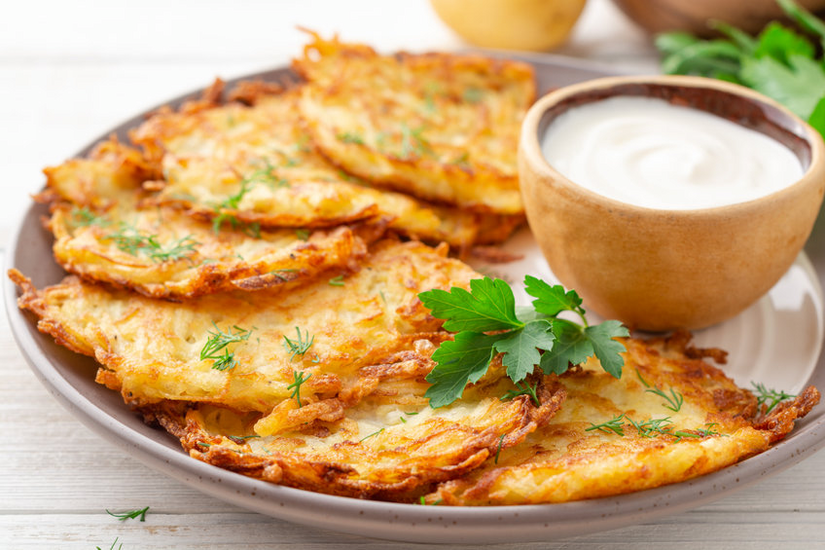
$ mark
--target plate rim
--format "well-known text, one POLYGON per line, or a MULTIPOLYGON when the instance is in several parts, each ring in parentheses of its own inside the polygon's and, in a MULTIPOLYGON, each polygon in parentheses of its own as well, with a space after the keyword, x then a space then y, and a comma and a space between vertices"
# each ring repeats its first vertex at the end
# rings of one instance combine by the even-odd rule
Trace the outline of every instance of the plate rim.
MULTIPOLYGON (((96 433, 119 447, 151 468, 212 496, 262 514, 313 527, 382 539, 411 542, 444 543, 523 542, 552 540, 589 532, 604 531, 672 514, 708 503, 785 470, 825 446, 825 416, 802 420, 787 438, 760 454, 718 471, 678 483, 617 496, 556 504, 468 507, 437 507, 355 499, 281 486, 228 471, 192 458, 180 448, 174 449, 147 435, 151 429, 139 430, 120 422, 102 406, 90 401, 65 378, 48 354, 48 346, 57 346, 49 337, 38 332, 32 316, 17 308, 17 286, 6 276, 3 286, 6 313, 13 336, 22 356, 41 382, 63 407, 96 433)), ((543 56, 539 59, 515 55, 505 57, 526 61, 539 70, 567 69, 590 73, 593 78, 610 74, 601 65, 582 62, 561 56, 543 56)), ((43 206, 32 203, 17 220, 4 252, 4 267, 8 270, 15 267, 25 223, 43 206)), ((125 138, 125 130, 140 122, 145 115, 164 105, 175 105, 199 95, 202 90, 195 90, 178 96, 128 119, 89 143, 76 156, 86 154, 94 145, 114 132, 125 138)), ((226 80, 227 86, 242 80, 273 78, 289 74, 289 67, 278 67, 226 80)), ((821 352, 812 376, 825 373, 825 358, 821 352)), ((497 52, 483 52, 500 58, 505 55, 497 52)), ((806 260, 816 275, 815 268, 806 256, 806 260)), ((133 414, 124 403, 123 410, 133 414)))

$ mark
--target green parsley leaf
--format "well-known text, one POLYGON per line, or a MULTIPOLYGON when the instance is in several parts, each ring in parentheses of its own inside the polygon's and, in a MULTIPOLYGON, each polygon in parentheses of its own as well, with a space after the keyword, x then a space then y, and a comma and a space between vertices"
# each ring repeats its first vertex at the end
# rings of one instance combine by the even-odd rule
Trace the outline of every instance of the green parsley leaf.
POLYGON ((551 323, 556 340, 552 348, 544 353, 541 358, 540 367, 545 374, 561 374, 567 371, 571 364, 576 365, 582 363, 593 354, 593 347, 580 326, 573 322, 562 319, 556 319, 551 323))
POLYGON ((484 332, 520 328, 525 325, 516 317, 514 295, 509 285, 501 279, 490 279, 486 277, 482 279, 475 279, 470 282, 471 292, 459 287, 453 287, 450 292, 438 289, 422 292, 418 296, 434 317, 445 320, 444 329, 451 331, 465 331, 484 332))
POLYGON ((543 320, 526 324, 523 330, 508 333, 506 338, 497 341, 493 346, 496 351, 503 353, 502 363, 506 367, 508 376, 516 385, 533 372, 535 365, 539 364, 541 356, 538 348, 549 351, 554 345, 555 336, 551 330, 549 321, 543 320))
POLYGON ((783 104, 800 117, 807 120, 816 105, 825 94, 825 70, 819 62, 804 56, 794 54, 789 56, 787 65, 772 57, 764 57, 756 59, 747 59, 743 61, 741 76, 743 82, 750 87, 770 97, 783 104))
POLYGON ((434 317, 445 320, 444 329, 458 331, 454 340, 444 342, 432 356, 436 364, 426 378, 432 385, 425 394, 433 408, 447 405, 460 398, 466 385, 477 382, 487 371, 490 362, 497 352, 502 353, 502 361, 508 376, 520 390, 525 389, 519 384, 539 366, 545 373, 563 374, 571 365, 580 364, 594 354, 602 362, 605 370, 618 378, 621 374, 623 345, 611 339, 617 336, 628 336, 628 330, 614 320, 593 326, 588 325, 578 294, 557 285, 552 286, 534 277, 526 276, 525 281, 527 292, 536 298, 532 308, 516 307, 512 290, 504 280, 486 278, 471 280, 470 291, 453 287, 449 292, 438 289, 422 292, 418 296, 434 317), (554 317, 565 310, 579 315, 583 324, 554 317))
POLYGON ((621 377, 622 368, 624 364, 624 360, 620 354, 625 351, 624 345, 613 339, 616 337, 625 337, 629 336, 629 330, 619 322, 614 320, 603 321, 600 325, 589 326, 584 329, 584 333, 591 344, 595 355, 600 362, 603 369, 617 379, 621 377))
POLYGON ((536 298, 532 303, 536 311, 553 317, 563 311, 579 311, 583 314, 584 310, 580 308, 582 300, 574 290, 566 291, 563 286, 559 285, 552 286, 544 281, 528 275, 525 278, 525 289, 528 294, 536 298))
POLYGON ((476 382, 487 372, 489 364, 494 354, 493 348, 495 344, 503 336, 497 335, 489 336, 481 333, 471 332, 461 332, 456 335, 455 340, 443 342, 433 355, 432 359, 437 362, 437 366, 426 376, 426 380, 432 384, 425 393, 425 397, 429 399, 431 408, 439 408, 450 404, 461 397, 467 384, 476 382))
POLYGON ((815 53, 815 47, 808 39, 775 21, 767 25, 760 34, 755 49, 752 53, 754 57, 759 58, 769 56, 790 67, 790 57, 798 55, 812 60, 815 53))
POLYGON ((750 87, 776 100, 807 121, 825 137, 825 59, 821 53, 825 45, 825 22, 791 0, 777 0, 785 15, 797 25, 793 28, 776 21, 769 24, 755 37, 723 22, 712 22, 712 27, 722 33, 726 38, 702 40, 682 32, 658 35, 656 45, 663 55, 661 66, 666 74, 692 74, 722 79, 750 87), (815 46, 814 41, 819 41, 819 49, 815 46))

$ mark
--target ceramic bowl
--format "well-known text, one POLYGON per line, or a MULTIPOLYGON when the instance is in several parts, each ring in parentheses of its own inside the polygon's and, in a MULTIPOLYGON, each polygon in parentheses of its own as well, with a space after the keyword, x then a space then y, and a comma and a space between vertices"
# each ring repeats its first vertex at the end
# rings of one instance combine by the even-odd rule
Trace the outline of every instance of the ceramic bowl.
MULTIPOLYGON (((784 14, 776 0, 692 0, 688 2, 684 0, 614 0, 615 4, 632 20, 650 33, 681 30, 708 37, 714 34, 708 23, 712 20, 722 21, 735 26, 751 34, 758 33, 769 21, 783 19, 784 14)), ((820 15, 825 9, 825 0, 796 0, 799 5, 820 15)))
POLYGON ((716 324, 738 314, 765 294, 791 266, 810 234, 825 193, 825 146, 820 135, 790 111, 760 94, 737 85, 701 77, 655 76, 602 78, 556 90, 537 101, 524 119, 519 149, 519 173, 528 222, 554 274, 566 287, 575 289, 584 299, 584 306, 607 318, 618 319, 635 329, 657 331, 681 328, 696 329, 716 324), (762 133, 787 146, 799 159, 805 172, 799 181, 767 196, 727 206, 687 210, 662 210, 631 205, 597 194, 566 178, 545 160, 540 147, 541 138, 554 119, 571 108, 617 96, 652 96, 676 104, 706 111, 762 133))

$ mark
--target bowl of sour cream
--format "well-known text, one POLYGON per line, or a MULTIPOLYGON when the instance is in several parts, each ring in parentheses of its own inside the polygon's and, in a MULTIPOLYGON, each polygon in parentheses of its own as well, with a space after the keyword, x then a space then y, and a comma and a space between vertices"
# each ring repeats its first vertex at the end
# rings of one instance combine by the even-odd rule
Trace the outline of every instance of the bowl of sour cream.
POLYGON ((577 290, 588 308, 640 330, 696 329, 712 325, 738 314, 765 294, 789 268, 809 237, 825 193, 825 144, 818 133, 784 107, 754 91, 729 83, 696 76, 609 77, 559 89, 538 100, 525 117, 519 147, 519 175, 528 222, 554 274, 566 286, 577 290))

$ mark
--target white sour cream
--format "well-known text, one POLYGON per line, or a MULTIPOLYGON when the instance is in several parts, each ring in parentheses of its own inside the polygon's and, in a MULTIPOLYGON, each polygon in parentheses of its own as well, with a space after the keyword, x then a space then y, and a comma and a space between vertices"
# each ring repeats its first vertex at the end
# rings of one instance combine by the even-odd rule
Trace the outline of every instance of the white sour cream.
POLYGON ((750 200, 770 194, 794 183, 803 175, 802 165, 792 151, 774 139, 724 119, 699 110, 673 105, 661 99, 625 96, 612 98, 570 109, 552 122, 542 140, 542 150, 545 157, 555 169, 572 181, 601 195, 627 203, 657 209, 680 210, 722 206, 750 200))

